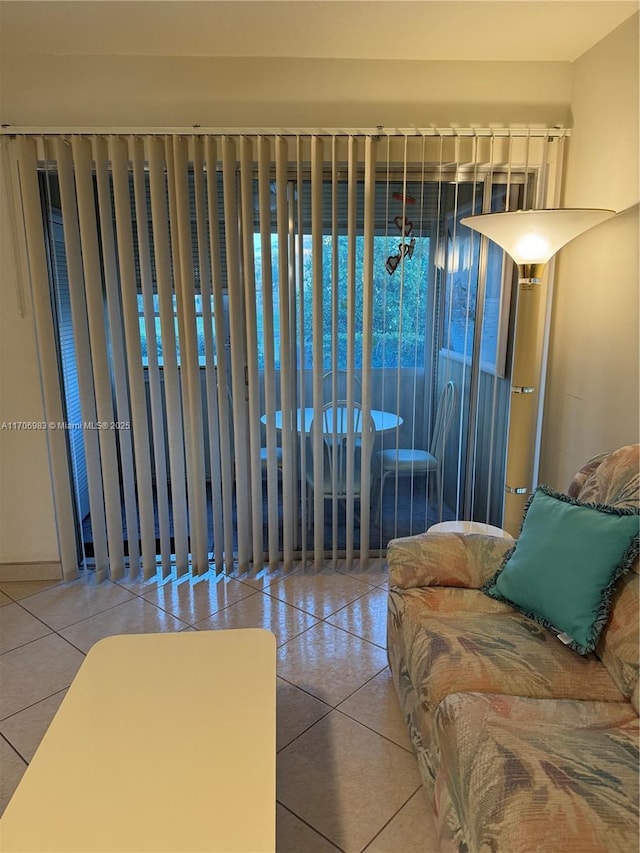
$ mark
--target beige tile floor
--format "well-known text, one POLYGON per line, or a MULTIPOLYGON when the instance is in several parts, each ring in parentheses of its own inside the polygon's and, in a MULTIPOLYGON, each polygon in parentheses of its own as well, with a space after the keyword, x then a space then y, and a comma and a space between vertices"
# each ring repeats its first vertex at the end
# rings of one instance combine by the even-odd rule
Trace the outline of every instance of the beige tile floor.
POLYGON ((277 853, 414 853, 435 853, 439 850, 433 819, 393 688, 385 652, 386 566, 381 562, 365 570, 331 569, 265 573, 255 577, 185 579, 160 585, 156 581, 95 584, 84 579, 70 583, 42 582, 0 583, 0 814, 4 809, 91 645, 103 637, 120 633, 266 627, 276 635, 278 646, 277 723, 277 853))

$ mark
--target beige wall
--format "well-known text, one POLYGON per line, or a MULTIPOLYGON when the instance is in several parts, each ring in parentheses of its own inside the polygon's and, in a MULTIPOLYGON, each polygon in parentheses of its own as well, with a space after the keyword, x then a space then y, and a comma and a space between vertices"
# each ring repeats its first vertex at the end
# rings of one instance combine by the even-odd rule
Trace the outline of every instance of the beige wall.
POLYGON ((639 353, 638 160, 639 156, 638 19, 636 14, 574 63, 572 102, 574 125, 569 147, 562 205, 613 208, 621 214, 579 238, 560 252, 556 267, 555 300, 552 324, 540 475, 541 481, 564 489, 574 473, 591 455, 639 441, 639 353))
POLYGON ((177 57, 173 56, 10 56, 8 50, 0 62, 0 122, 16 126, 188 127, 196 123, 204 127, 407 127, 520 123, 565 124, 569 117, 571 65, 563 62, 481 62, 337 60, 310 59, 177 57))
MULTIPOLYGON (((0 428, 0 578, 6 577, 1 564, 26 563, 45 563, 58 560, 59 556, 53 509, 45 431, 38 430, 16 430, 0 428)), ((11 246, 8 213, 3 180, 0 195, 0 427, 9 422, 42 422, 43 415, 33 321, 27 280, 24 289, 25 315, 19 316, 15 268, 11 246)))

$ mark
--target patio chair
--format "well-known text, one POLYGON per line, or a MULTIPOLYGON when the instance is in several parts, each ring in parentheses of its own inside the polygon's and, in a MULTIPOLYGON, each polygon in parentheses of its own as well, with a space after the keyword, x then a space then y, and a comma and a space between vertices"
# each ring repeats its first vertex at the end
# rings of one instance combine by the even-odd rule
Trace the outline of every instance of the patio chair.
MULTIPOLYGON (((233 443, 233 409, 231 388, 227 387, 228 411, 229 423, 231 439, 233 443)), ((268 451, 267 447, 263 445, 260 449, 260 457, 263 476, 266 476, 268 465, 268 459, 267 455, 268 451)), ((276 465, 279 472, 281 471, 283 458, 282 449, 279 445, 275 450, 276 465)))
MULTIPOLYGON (((347 400, 347 388, 349 373, 347 370, 339 369, 326 372, 323 376, 323 399, 324 403, 328 403, 334 400, 347 400), (334 392, 334 384, 335 386, 335 395, 334 392)), ((353 377, 353 392, 354 402, 361 403, 362 391, 361 382, 358 376, 354 372, 353 377)))
POLYGON ((392 475, 400 477, 427 477, 427 486, 430 473, 435 473, 436 485, 436 494, 439 500, 441 492, 441 480, 443 459, 447 436, 451 425, 455 408, 457 395, 455 383, 450 380, 442 390, 438 405, 430 447, 428 451, 414 448, 390 448, 376 453, 373 466, 373 475, 381 479, 376 516, 377 523, 380 524, 382 508, 384 484, 387 478, 392 475))
POLYGON ((325 500, 336 499, 346 502, 348 497, 347 484, 348 469, 353 466, 353 499, 361 499, 361 478, 363 466, 371 464, 371 457, 376 431, 373 418, 369 417, 368 426, 363 419, 361 406, 357 403, 353 404, 354 413, 353 428, 354 436, 353 457, 349 456, 347 444, 348 418, 347 413, 334 425, 336 410, 347 409, 347 402, 342 400, 325 404, 322 411, 323 457, 324 464, 322 482, 316 482, 313 470, 308 470, 306 475, 307 493, 307 521, 310 529, 312 517, 312 492, 321 489, 325 500), (370 435, 368 457, 363 453, 362 434, 368 428, 370 435))

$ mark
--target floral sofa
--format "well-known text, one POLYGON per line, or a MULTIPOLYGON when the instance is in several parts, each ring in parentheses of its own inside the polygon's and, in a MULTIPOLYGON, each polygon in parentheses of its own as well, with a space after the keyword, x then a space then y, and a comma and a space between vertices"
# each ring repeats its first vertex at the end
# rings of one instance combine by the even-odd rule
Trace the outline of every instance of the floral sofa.
MULTIPOLYGON (((522 853, 526 851, 588 853, 599 851, 638 852, 638 765, 639 581, 637 560, 615 586, 608 618, 594 653, 580 655, 562 643, 555 634, 505 603, 489 597, 480 588, 493 576, 514 543, 510 540, 475 534, 427 533, 389 542, 388 657, 396 689, 405 716, 425 786, 432 797, 442 850, 463 853, 522 853)), ((631 446, 592 459, 576 476, 567 493, 578 501, 626 507, 639 505, 640 446, 631 446)))

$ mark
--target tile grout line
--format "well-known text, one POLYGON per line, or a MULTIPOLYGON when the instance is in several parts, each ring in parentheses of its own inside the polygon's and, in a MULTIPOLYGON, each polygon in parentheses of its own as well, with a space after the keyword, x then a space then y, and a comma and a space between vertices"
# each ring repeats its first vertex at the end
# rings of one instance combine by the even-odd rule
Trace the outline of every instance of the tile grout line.
POLYGON ((361 689, 365 687, 368 684, 382 672, 386 669, 388 664, 384 666, 361 684, 350 693, 342 699, 341 698, 340 702, 333 708, 337 710, 339 705, 345 702, 361 689))
MULTIPOLYGON (((328 620, 341 611, 336 611, 321 620, 334 628, 343 631, 348 634, 372 645, 379 649, 386 651, 386 645, 382 646, 370 639, 359 635, 348 629, 341 626, 335 625, 328 620)), ((355 602, 351 602, 344 607, 346 607, 355 602)), ((339 610, 345 609, 343 607, 339 610)), ((353 601, 359 600, 358 598, 353 601)))
MULTIPOLYGON (((127 601, 123 601, 110 605, 104 609, 91 614, 90 616, 85 616, 80 619, 65 625, 60 626, 56 628, 56 627, 49 625, 40 617, 38 617, 25 607, 24 609, 35 618, 38 618, 50 627, 52 631, 57 633, 62 630, 69 628, 94 616, 97 616, 123 604, 127 604, 127 601)), ((138 597, 134 593, 130 593, 132 597, 138 597)), ((114 585, 118 585, 113 582, 110 582, 114 585)))
MULTIPOLYGON (((368 642, 385 651, 387 650, 386 644, 383 646, 366 637, 363 637, 353 631, 328 621, 344 609, 354 602, 351 602, 342 608, 326 617, 323 621, 325 621, 332 626, 344 631, 349 634, 367 642, 368 642)), ((360 600, 357 599, 353 601, 360 600)))
POLYGON ((320 622, 318 621, 313 624, 308 626, 299 632, 293 635, 287 639, 277 645, 276 651, 285 646, 289 642, 301 636, 308 631, 315 627, 320 622))
POLYGON ((130 603, 136 598, 147 604, 176 619, 181 622, 187 627, 194 627, 189 623, 187 623, 169 611, 165 610, 161 607, 149 601, 142 596, 131 592, 132 598, 112 605, 102 610, 96 612, 56 629, 50 626, 52 630, 64 639, 60 632, 76 626, 95 617, 101 616, 117 608, 130 603))
MULTIPOLYGON (((269 593, 265 593, 271 598, 295 608, 306 614, 314 617, 320 621, 328 623, 328 619, 335 615, 342 610, 365 596, 375 588, 373 588, 357 596, 353 599, 342 604, 335 610, 324 616, 319 615, 311 611, 305 610, 299 606, 292 604, 284 599, 278 597, 269 593)), ((349 633, 351 633, 345 629, 341 629, 349 633)), ((335 628, 340 626, 331 626, 335 628)), ((359 638, 363 640, 367 638, 359 638)), ((371 642, 369 639, 367 642, 371 642)))
POLYGON ((70 685, 69 686, 61 688, 50 694, 18 710, 0 719, 0 727, 5 722, 12 719, 15 716, 25 711, 35 707, 42 702, 47 701, 60 693, 69 689, 70 685))
POLYGON ((315 613, 304 609, 298 605, 285 600, 286 599, 279 598, 274 594, 264 591, 264 594, 275 601, 277 601, 293 608, 306 615, 311 616, 323 622, 323 617, 319 616, 315 613))
MULTIPOLYGON (((249 594, 244 596, 236 601, 226 604, 222 607, 215 610, 193 623, 189 622, 190 623, 185 622, 184 618, 177 616, 169 610, 166 609, 162 606, 145 598, 143 594, 139 593, 134 593, 130 590, 126 590, 132 593, 131 594, 140 599, 144 602, 151 605, 155 607, 164 613, 185 623, 186 627, 191 627, 195 628, 196 624, 217 614, 249 598, 252 598, 253 596, 261 591, 251 587, 246 584, 247 588, 254 590, 249 594)), ((162 588, 172 586, 175 581, 170 583, 164 584, 162 588)), ((123 585, 121 588, 126 589, 123 585)), ((151 590, 147 591, 151 593, 151 590)))
POLYGON ((292 604, 284 599, 280 598, 275 593, 264 593, 277 600, 301 610, 306 613, 324 621, 327 618, 357 600, 358 600, 372 590, 370 589, 356 595, 353 599, 342 604, 337 609, 326 616, 320 616, 316 613, 304 610, 303 608, 296 604, 292 604))
POLYGON ((290 642, 305 633, 317 627, 323 623, 332 628, 370 645, 379 650, 386 651, 386 647, 380 645, 369 639, 360 636, 350 631, 339 626, 337 626, 328 621, 329 617, 324 618, 316 617, 318 621, 293 637, 290 638, 277 648, 280 649, 282 648, 290 642))
MULTIPOLYGON (((300 613, 315 619, 315 623, 304 628, 300 631, 281 643, 277 647, 278 649, 285 645, 285 644, 299 636, 322 621, 319 617, 298 608, 272 596, 266 596, 277 602, 293 609, 300 613)), ((250 595, 245 598, 241 599, 218 610, 200 620, 192 626, 198 630, 197 625, 201 622, 211 619, 224 611, 234 607, 249 599, 255 597, 250 595)), ((265 627, 263 625, 255 627, 265 627)), ((214 630, 222 630, 220 629, 211 629, 214 630)))
POLYGON ((50 629, 48 633, 6 651, 0 655, 0 662, 4 656, 25 648, 30 645, 39 641, 55 636, 67 643, 82 654, 85 655, 87 654, 78 649, 57 631, 49 626, 46 626, 50 629))
POLYGON ((27 583, 31 581, 5 581, 0 584, 0 591, 4 593, 10 599, 12 603, 17 603, 39 594, 62 584, 65 582, 61 580, 59 581, 52 582, 52 585, 43 589, 18 598, 13 598, 10 593, 5 590, 7 589, 2 589, 2 587, 12 583, 27 583))
POLYGON ((288 806, 276 798, 276 804, 279 805, 297 819, 308 827, 314 832, 330 843, 335 849, 341 853, 346 853, 343 848, 337 845, 310 823, 295 812, 288 806))
POLYGON ((410 755, 415 756, 414 750, 404 747, 388 736, 380 732, 358 719, 343 711, 338 707, 333 709, 348 719, 362 726, 377 735, 381 737, 398 748, 402 749, 410 755))
POLYGON ((7 738, 4 734, 0 732, 0 737, 16 754, 28 767, 29 763, 19 751, 7 738))
POLYGON ((39 639, 42 639, 52 633, 55 633, 55 630, 41 619, 33 614, 26 608, 20 605, 19 601, 13 601, 12 603, 17 605, 29 616, 42 624, 46 628, 48 629, 48 633, 41 635, 4 651, 0 654, 0 658, 7 653, 21 648, 39 639))
POLYGON ((328 706, 329 710, 335 710, 335 706, 334 706, 322 699, 309 692, 310 691, 290 681, 286 678, 280 674, 276 673, 276 677, 279 678, 287 684, 294 687, 309 696, 315 700, 320 702, 328 706))
POLYGON ((299 739, 303 735, 310 731, 316 724, 330 715, 330 714, 337 709, 329 706, 328 710, 302 731, 298 733, 295 737, 284 746, 276 750, 276 757, 299 739))
POLYGON ((421 783, 413 792, 407 799, 389 819, 374 835, 360 852, 361 853, 366 853, 366 851, 371 845, 380 835, 384 830, 398 815, 402 810, 418 792, 423 787, 421 783))
MULTIPOLYGON (((77 645, 67 638, 63 636, 59 632, 55 631, 56 635, 65 642, 69 644, 73 648, 79 652, 85 657, 88 653, 79 648, 77 645)), ((73 624, 79 624, 78 622, 73 624)), ((66 630, 65 628, 60 630, 66 630)))

